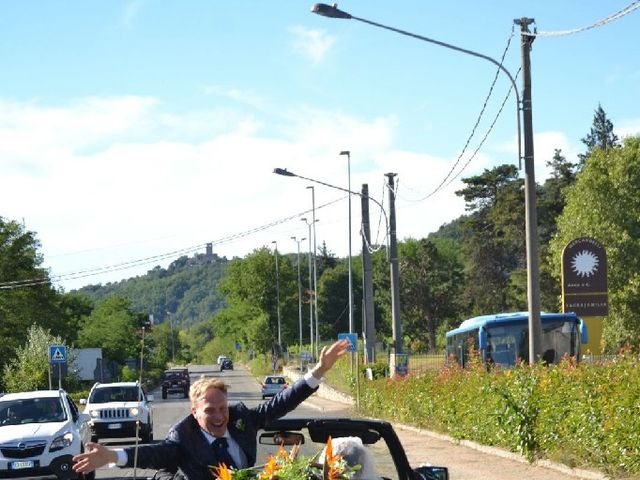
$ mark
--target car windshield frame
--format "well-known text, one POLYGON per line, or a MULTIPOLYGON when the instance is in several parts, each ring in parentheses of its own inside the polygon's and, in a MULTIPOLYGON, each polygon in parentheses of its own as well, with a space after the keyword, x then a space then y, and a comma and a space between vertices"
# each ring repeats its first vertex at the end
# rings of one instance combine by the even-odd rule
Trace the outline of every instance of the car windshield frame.
POLYGON ((98 404, 116 402, 140 402, 144 400, 144 394, 141 388, 137 386, 104 386, 93 390, 89 398, 88 402, 92 404, 98 404))
POLYGON ((14 399, 0 399, 0 426, 25 424, 56 423, 67 421, 68 415, 61 398, 48 396, 46 397, 16 398, 14 399))

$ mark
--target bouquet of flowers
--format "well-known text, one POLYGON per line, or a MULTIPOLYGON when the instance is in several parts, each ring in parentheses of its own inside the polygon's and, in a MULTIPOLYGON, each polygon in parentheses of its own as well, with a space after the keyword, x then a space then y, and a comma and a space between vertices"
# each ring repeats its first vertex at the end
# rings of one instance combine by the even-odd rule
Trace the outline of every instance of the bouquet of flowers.
POLYGON ((271 455, 265 465, 242 469, 229 468, 223 464, 219 466, 210 466, 213 478, 219 480, 351 480, 356 472, 360 469, 359 465, 349 466, 345 460, 338 454, 334 456, 331 438, 329 436, 325 450, 324 461, 320 462, 322 451, 312 457, 299 456, 299 445, 294 445, 289 453, 281 444, 275 455, 271 455))

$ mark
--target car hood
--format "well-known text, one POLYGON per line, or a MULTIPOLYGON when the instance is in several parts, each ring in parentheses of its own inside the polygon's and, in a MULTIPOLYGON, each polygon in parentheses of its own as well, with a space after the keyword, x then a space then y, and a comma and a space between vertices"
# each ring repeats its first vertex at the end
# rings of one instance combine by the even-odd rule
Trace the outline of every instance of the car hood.
POLYGON ((142 402, 131 401, 129 402, 116 402, 100 403, 88 404, 85 409, 86 414, 91 410, 98 409, 128 408, 136 407, 140 408, 142 406, 142 402))
POLYGON ((6 425, 0 427, 0 443, 22 440, 45 438, 53 438, 57 434, 66 431, 67 422, 63 421, 61 422, 35 423, 16 425, 6 425))

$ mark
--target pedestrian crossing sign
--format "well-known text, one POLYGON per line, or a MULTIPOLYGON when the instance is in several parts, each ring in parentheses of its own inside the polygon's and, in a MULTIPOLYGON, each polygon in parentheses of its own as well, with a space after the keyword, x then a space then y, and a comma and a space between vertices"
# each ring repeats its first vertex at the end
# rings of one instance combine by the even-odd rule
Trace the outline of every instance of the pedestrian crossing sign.
POLYGON ((345 339, 349 340, 350 344, 347 350, 349 352, 357 352, 358 350, 357 335, 356 333, 339 333, 338 335, 338 339, 340 340, 345 339))
POLYGON ((66 347, 63 345, 49 345, 49 361, 52 363, 66 363, 66 347))

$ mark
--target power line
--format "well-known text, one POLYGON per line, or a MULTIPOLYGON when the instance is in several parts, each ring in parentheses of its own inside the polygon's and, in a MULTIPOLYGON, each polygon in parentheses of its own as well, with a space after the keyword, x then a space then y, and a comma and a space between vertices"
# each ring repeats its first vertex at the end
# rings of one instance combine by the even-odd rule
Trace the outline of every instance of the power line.
MULTIPOLYGON (((445 176, 436 187, 424 197, 414 200, 403 198, 403 200, 411 202, 420 202, 428 199, 447 186, 456 178, 461 174, 475 156, 495 125, 502 111, 505 104, 511 93, 513 86, 511 85, 505 98, 492 123, 483 138, 483 139, 470 158, 463 166, 457 174, 450 179, 451 176, 459 164, 476 132, 481 120, 483 117, 488 105, 488 103, 492 95, 500 73, 500 68, 498 68, 485 99, 482 107, 478 115, 475 123, 459 155, 445 176)), ((514 35, 515 35, 513 26, 511 32, 500 60, 500 66, 502 66, 507 53, 510 47, 514 35)))
POLYGON ((640 0, 636 0, 620 10, 608 16, 589 25, 577 28, 557 31, 545 31, 523 32, 522 34, 527 36, 550 37, 564 36, 579 33, 596 28, 601 27, 613 21, 623 17, 640 7, 640 0))
MULTIPOLYGON (((105 266, 50 276, 49 278, 33 278, 29 279, 0 282, 0 290, 14 289, 46 284, 54 282, 74 280, 112 272, 124 270, 149 264, 162 260, 184 254, 194 253, 204 248, 209 242, 213 245, 219 245, 231 242, 237 239, 246 237, 259 232, 301 217, 310 213, 313 209, 309 209, 302 212, 241 232, 223 237, 219 239, 185 248, 172 251, 156 255, 105 266)), ((341 201, 349 196, 344 196, 332 201, 328 202, 316 207, 316 210, 326 207, 341 201)))

